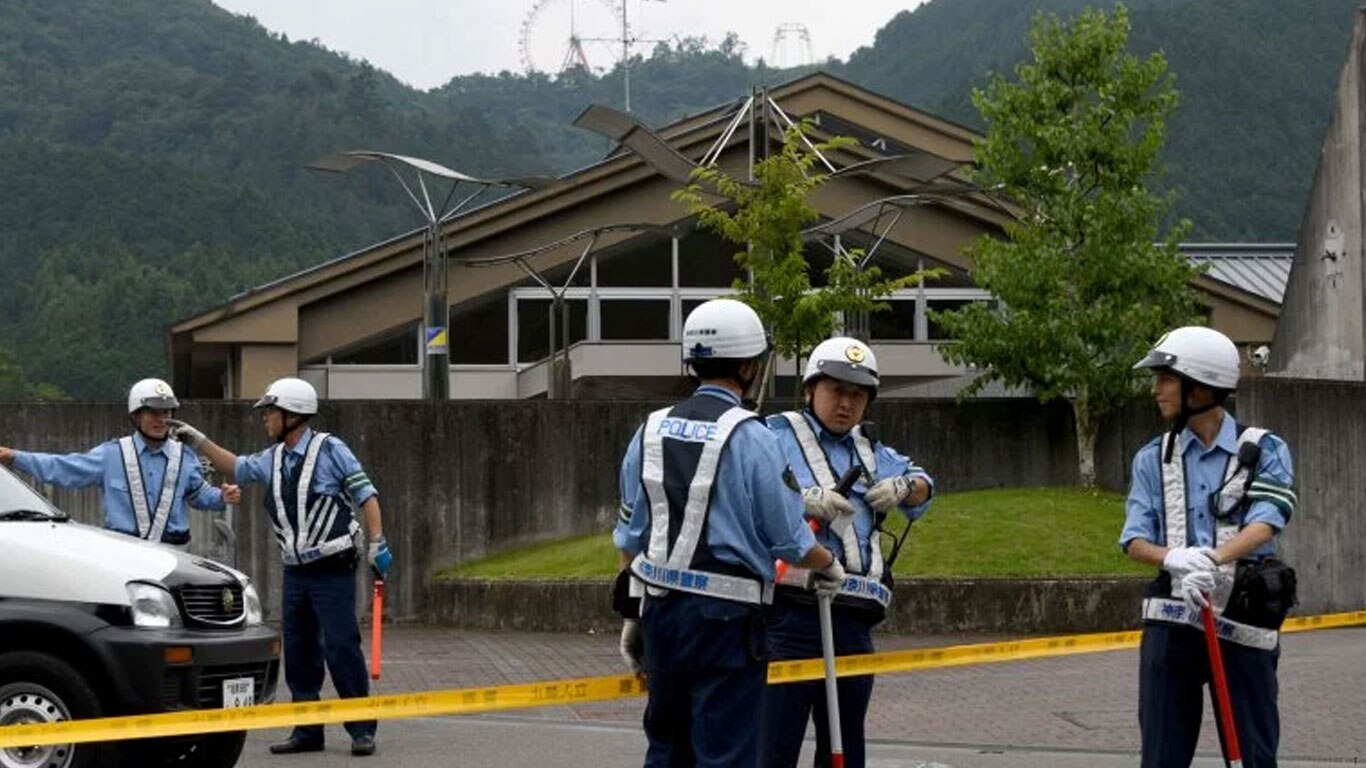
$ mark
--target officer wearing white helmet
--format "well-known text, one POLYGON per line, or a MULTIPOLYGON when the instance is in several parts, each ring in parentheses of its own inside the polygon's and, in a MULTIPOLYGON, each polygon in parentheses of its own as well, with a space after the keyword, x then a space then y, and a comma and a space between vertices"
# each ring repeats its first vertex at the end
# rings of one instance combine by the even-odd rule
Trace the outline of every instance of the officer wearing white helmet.
POLYGON ((649 746, 645 766, 755 766, 759 732, 757 718, 766 682, 766 642, 760 609, 771 600, 776 558, 817 570, 816 588, 833 592, 845 576, 838 560, 817 542, 802 518, 803 506, 776 440, 757 415, 741 406, 742 398, 759 377, 770 346, 761 322, 751 307, 732 299, 718 299, 701 304, 685 319, 682 358, 701 382, 692 396, 673 407, 653 412, 632 438, 620 471, 621 513, 613 535, 622 567, 613 602, 624 617, 621 647, 627 666, 648 679, 649 699, 643 723, 649 746))
MULTIPOLYGON (((857 339, 836 336, 821 343, 810 353, 804 377, 806 408, 768 417, 802 492, 806 517, 820 527, 818 541, 838 555, 848 576, 833 600, 832 618, 837 655, 873 653, 872 628, 883 619, 891 595, 890 562, 897 549, 883 553, 882 522, 896 510, 910 523, 927 511, 934 483, 926 471, 881 441, 863 416, 879 390, 879 369, 873 350, 857 339), (851 468, 859 476, 846 497, 834 489, 851 468)), ((823 681, 770 686, 765 694, 761 765, 773 768, 797 765, 809 719, 814 720, 817 738, 816 765, 830 764, 829 722, 823 681)), ((823 654, 815 601, 800 588, 805 575, 789 567, 780 577, 773 604, 766 613, 772 660, 807 659, 823 654)), ((873 676, 840 678, 837 686, 845 766, 861 768, 865 765, 864 720, 873 688, 873 676)))
POLYGON ((1169 331, 1135 367, 1154 371, 1153 394, 1163 417, 1172 422, 1172 430, 1141 448, 1134 460, 1125 523, 1119 542, 1131 559, 1161 568, 1143 603, 1139 706, 1143 768, 1189 766, 1196 747, 1203 710, 1202 687, 1211 677, 1201 620, 1202 608, 1211 606, 1218 618, 1222 650, 1244 765, 1253 768, 1275 767, 1279 733, 1276 671, 1279 654, 1278 629, 1295 598, 1295 572, 1274 556, 1274 540, 1291 518, 1296 504, 1290 451, 1282 439, 1264 430, 1239 424, 1223 406, 1239 381, 1239 354, 1227 336, 1208 328, 1191 326, 1169 331))
POLYGON ((84 453, 56 454, 22 451, 0 446, 0 462, 20 470, 43 482, 70 489, 102 485, 106 529, 187 549, 191 537, 186 506, 220 512, 240 499, 240 488, 227 483, 218 488, 206 483, 195 451, 168 438, 168 424, 179 403, 167 382, 150 378, 136 382, 129 391, 127 410, 134 433, 102 444, 84 453))
MULTIPOLYGON (((317 393, 308 382, 292 377, 275 381, 254 407, 261 411, 264 430, 274 444, 259 453, 240 457, 212 442, 192 426, 177 421, 175 434, 202 450, 222 473, 233 473, 239 482, 266 484, 265 504, 284 563, 282 622, 286 680, 294 702, 319 700, 324 676, 324 661, 341 698, 368 696, 369 682, 355 613, 356 583, 354 572, 361 554, 355 545, 361 527, 355 513, 361 512, 369 543, 366 557, 377 579, 385 576, 392 560, 383 529, 377 490, 354 455, 340 437, 312 430, 308 422, 318 411, 317 393)), ((325 745, 322 725, 296 726, 288 739, 269 748, 274 755, 321 751, 325 745)), ((353 756, 374 754, 376 722, 346 722, 353 756)))

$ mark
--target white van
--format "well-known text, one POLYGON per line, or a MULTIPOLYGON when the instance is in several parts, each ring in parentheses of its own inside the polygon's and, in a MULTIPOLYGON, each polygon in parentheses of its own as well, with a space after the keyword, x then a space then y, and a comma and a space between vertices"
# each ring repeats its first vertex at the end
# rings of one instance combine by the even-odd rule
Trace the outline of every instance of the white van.
MULTIPOLYGON (((278 677, 280 643, 276 632, 263 624, 259 597, 244 573, 172 548, 74 522, 6 469, 0 467, 0 726, 193 709, 242 706, 273 701, 278 677)), ((244 731, 187 737, 0 749, 0 768, 83 768, 124 765, 229 768, 237 763, 245 738, 244 731)))

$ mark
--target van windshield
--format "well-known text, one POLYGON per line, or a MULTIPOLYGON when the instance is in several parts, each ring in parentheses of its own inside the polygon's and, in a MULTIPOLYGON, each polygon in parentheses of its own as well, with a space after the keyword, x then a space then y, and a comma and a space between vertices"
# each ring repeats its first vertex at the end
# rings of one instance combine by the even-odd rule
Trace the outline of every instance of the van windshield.
POLYGON ((65 514, 53 507, 45 498, 4 468, 0 466, 0 520, 5 519, 66 518, 65 514))

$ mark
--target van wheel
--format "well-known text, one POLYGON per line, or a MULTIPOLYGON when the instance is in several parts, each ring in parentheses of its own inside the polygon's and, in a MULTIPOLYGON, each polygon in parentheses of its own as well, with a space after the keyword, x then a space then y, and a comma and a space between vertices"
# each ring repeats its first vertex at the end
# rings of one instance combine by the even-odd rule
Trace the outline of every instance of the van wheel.
MULTIPOLYGON (((96 717, 103 714, 99 699, 81 674, 60 659, 41 653, 20 651, 0 654, 0 726, 34 723, 48 723, 96 717)), ((88 768, 116 764, 115 747, 105 742, 24 747, 0 749, 0 768, 88 768)))
POLYGON ((197 737, 173 737, 168 739, 142 741, 139 764, 161 768, 231 768, 236 765, 244 746, 247 734, 244 730, 209 734, 197 737))

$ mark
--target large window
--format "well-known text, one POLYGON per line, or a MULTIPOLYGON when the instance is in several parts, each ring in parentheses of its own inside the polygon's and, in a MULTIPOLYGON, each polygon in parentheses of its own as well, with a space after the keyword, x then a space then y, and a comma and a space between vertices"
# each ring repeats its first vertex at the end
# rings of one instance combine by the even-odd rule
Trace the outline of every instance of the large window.
MULTIPOLYGON (((554 305, 550 298, 522 298, 517 300, 517 362, 524 364, 534 363, 549 357, 551 347, 550 336, 550 314, 554 305)), ((565 299, 569 310, 570 344, 585 340, 587 336, 587 302, 581 299, 565 299)), ((563 346, 562 317, 555 317, 555 349, 560 350, 563 346)))
POLYGON ((668 299, 604 299, 599 301, 599 338, 603 340, 658 340, 670 338, 670 303, 668 299))
POLYGON ((869 319, 870 336, 874 339, 891 340, 915 340, 916 301, 913 297, 909 299, 898 299, 887 301, 890 309, 871 313, 869 319))
POLYGON ((508 363, 509 351, 508 294, 502 293, 463 304, 451 312, 449 338, 450 362, 454 365, 504 365, 508 363))

